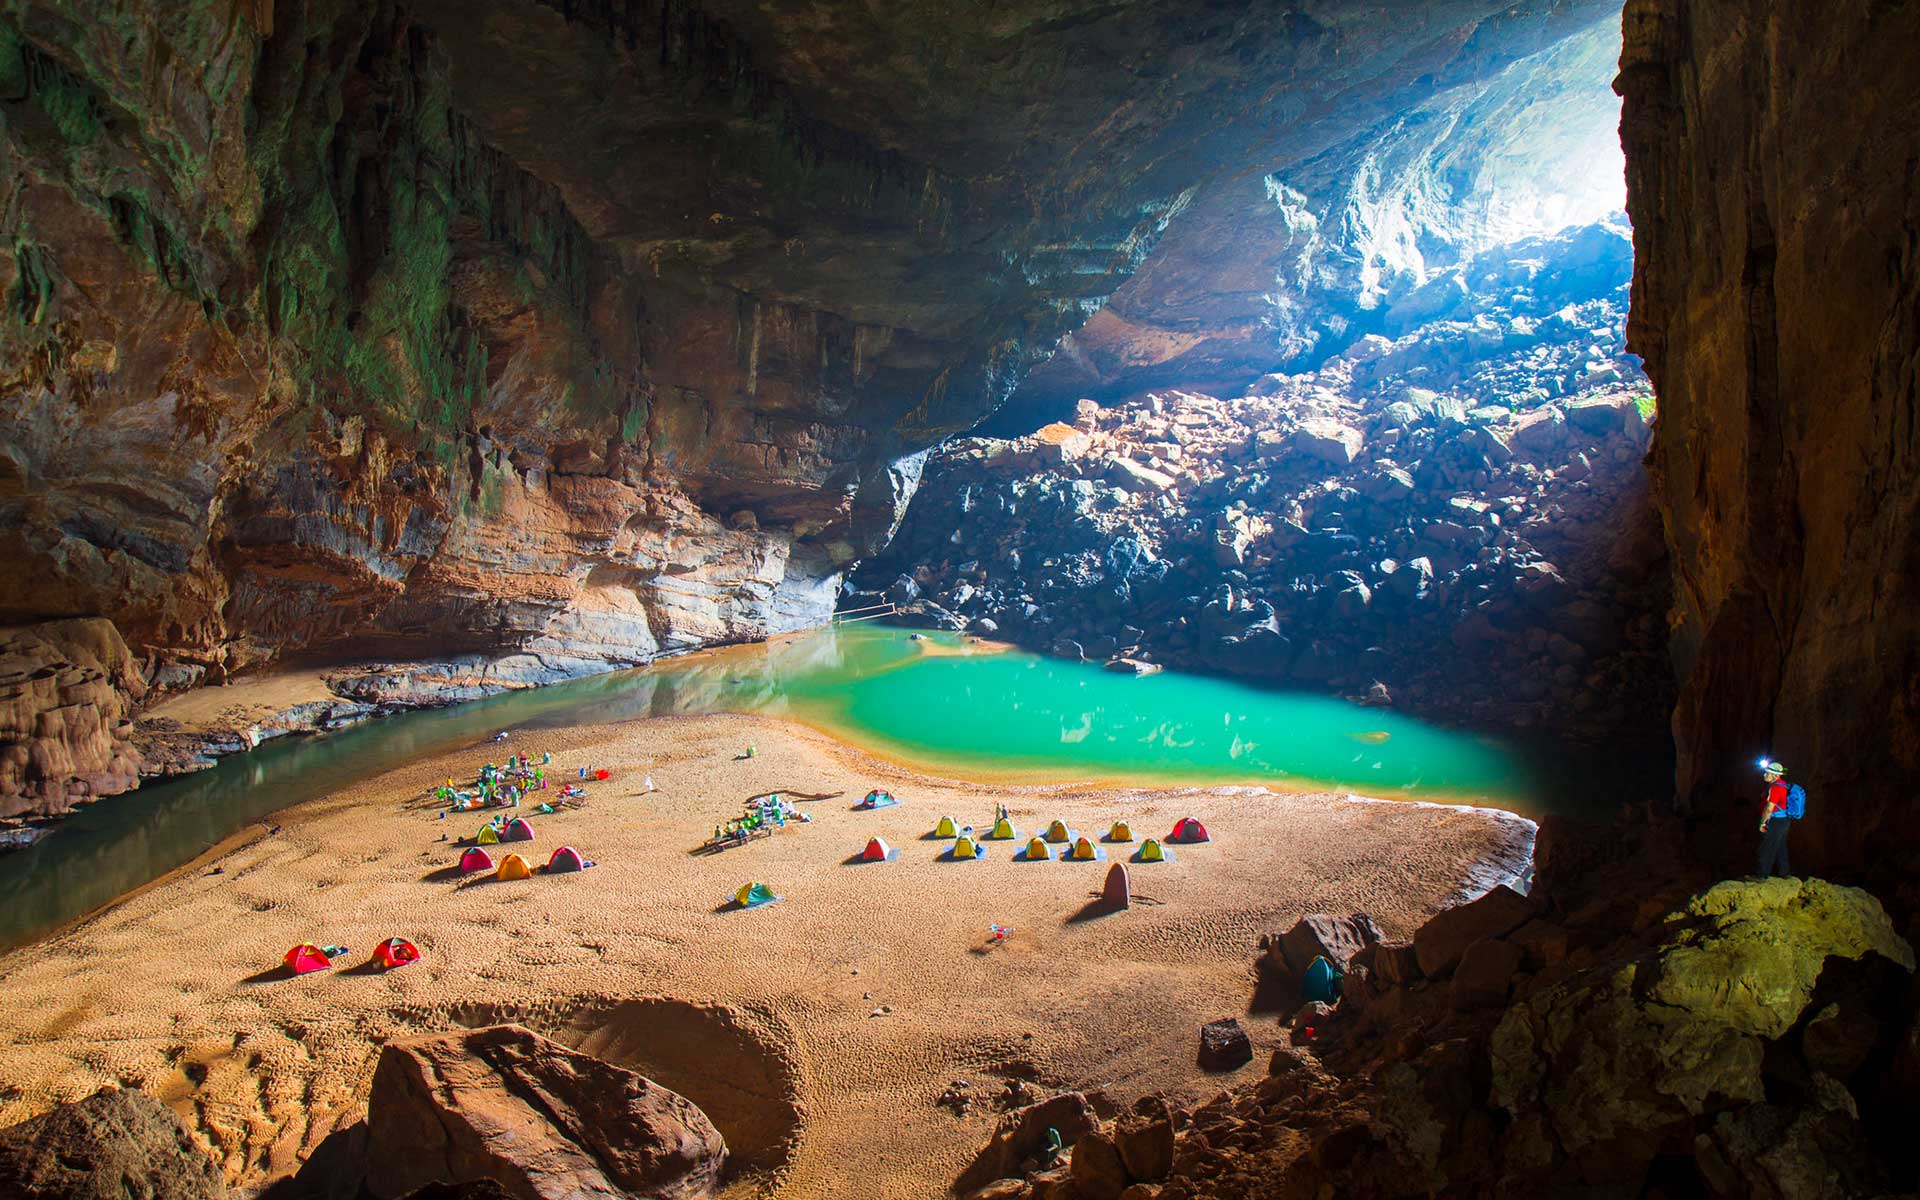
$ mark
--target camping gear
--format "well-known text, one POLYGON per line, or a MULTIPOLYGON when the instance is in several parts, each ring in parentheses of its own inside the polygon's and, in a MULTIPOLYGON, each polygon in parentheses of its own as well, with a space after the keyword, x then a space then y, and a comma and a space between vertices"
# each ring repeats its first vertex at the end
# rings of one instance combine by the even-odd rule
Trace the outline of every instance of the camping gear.
POLYGON ((1130 906, 1130 886, 1128 874, 1124 864, 1116 862, 1110 868, 1103 886, 1101 899, 1104 907, 1113 910, 1124 910, 1130 906))
POLYGON ((734 895, 734 903, 744 909, 751 909, 775 902, 780 899, 767 885, 757 882, 750 882, 742 885, 734 895))
POLYGON ((1142 843, 1140 848, 1132 857, 1132 861, 1140 863, 1151 863, 1171 861, 1175 858, 1173 852, 1164 848, 1161 842, 1156 839, 1148 838, 1142 843))
POLYGON ((595 864, 586 860, 571 846, 562 846, 553 851, 546 869, 550 873, 567 873, 580 871, 595 864))
POLYGON ((1315 957, 1304 973, 1302 985, 1302 999, 1307 1002, 1335 1003, 1339 999, 1343 974, 1323 955, 1315 957))
POLYGON ((1123 820, 1115 820, 1104 840, 1111 843, 1131 843, 1134 839, 1129 824, 1123 820))
POLYGON ((1080 835, 1074 842, 1071 850, 1065 857, 1072 861, 1100 861, 1105 859, 1105 852, 1093 844, 1090 839, 1080 835))
POLYGON ((870 839, 860 857, 861 862, 893 862, 899 857, 899 851, 890 847, 882 838, 876 836, 870 839))
POLYGON ((1042 838, 1034 837, 1029 840, 1023 850, 1016 856, 1016 861, 1046 861, 1052 858, 1051 848, 1042 838))
POLYGON ((487 852, 476 846, 465 850, 458 863, 458 872, 463 875, 493 870, 496 865, 487 852))
POLYGON ((328 968, 331 964, 328 955, 318 947, 303 943, 290 948, 284 956, 285 964, 292 974, 299 975, 328 968))
POLYGON ((1056 819, 1048 827, 1044 835, 1045 840, 1052 843, 1065 843, 1071 841, 1075 835, 1073 830, 1069 829, 1062 821, 1056 819))
POLYGON ((374 961, 384 970, 391 970, 419 960, 421 953, 414 944, 404 938, 393 937, 377 946, 373 954, 374 961))
POLYGON ((963 834, 958 838, 946 857, 954 861, 972 861, 986 857, 986 847, 975 842, 971 837, 963 834))
POLYGON ((509 854, 500 863, 495 873, 496 880, 506 881, 527 879, 532 877, 532 870, 524 858, 517 854, 509 854))
POLYGON ((607 781, 610 777, 610 770, 603 768, 593 771, 593 778, 599 781, 607 781))
POLYGON ((932 833, 932 837, 943 839, 957 837, 957 828, 953 818, 949 816, 942 816, 937 823, 932 833))
POLYGON ((1198 819, 1190 816, 1181 818, 1175 825, 1167 840, 1179 844, 1193 844, 1210 842, 1210 837, 1206 829, 1198 819))
POLYGON ((900 802, 884 790, 876 789, 869 792, 865 798, 855 806, 856 810, 867 811, 892 806, 900 802))
POLYGON ((500 836, 501 841, 511 842, 534 840, 535 836, 532 826, 523 818, 515 818, 505 826, 500 836))
POLYGON ((475 841, 476 845, 491 845, 498 844, 501 839, 499 829, 494 825, 490 823, 483 826, 476 836, 475 841))
POLYGON ((988 840, 1012 840, 1018 836, 1017 831, 1005 816, 1000 816, 984 838, 988 840))

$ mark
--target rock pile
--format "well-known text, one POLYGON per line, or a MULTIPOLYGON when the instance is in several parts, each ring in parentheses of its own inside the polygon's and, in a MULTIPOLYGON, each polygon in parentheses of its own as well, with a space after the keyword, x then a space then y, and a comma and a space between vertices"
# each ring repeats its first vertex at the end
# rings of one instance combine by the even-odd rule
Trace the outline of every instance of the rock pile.
POLYGON ((1169 390, 1108 410, 1083 401, 1074 421, 1023 439, 964 439, 935 452, 895 542, 857 574, 847 607, 892 600, 928 622, 1092 659, 1134 658, 1291 681, 1470 720, 1598 738, 1633 722, 1660 721, 1668 694, 1663 657, 1664 561, 1640 463, 1650 437, 1636 365, 1621 350, 1625 241, 1611 225, 1488 254, 1416 292, 1389 314, 1399 340, 1370 334, 1307 374, 1266 376, 1237 400, 1169 390))
MULTIPOLYGON (((1501 889, 1432 918, 1409 943, 1363 940, 1347 961, 1339 1005, 1310 1005, 1313 1037, 1295 1020, 1295 1045, 1275 1051, 1267 1079, 1188 1110, 1149 1096, 1131 1114, 1079 1134, 1068 1169, 1002 1181, 976 1196, 1154 1200, 1312 1195, 1683 1195, 1791 1198, 1881 1194, 1911 1188, 1920 1165, 1907 1136, 1920 1100, 1920 995, 1913 988, 1914 953, 1870 894, 1816 880, 1725 882, 1691 893, 1658 852, 1608 856, 1563 823, 1553 831, 1559 866, 1532 897, 1501 889), (1149 1125, 1161 1151, 1142 1173, 1126 1148, 1149 1125), (1649 886, 1617 900, 1595 886, 1625 877, 1649 886)), ((1284 948, 1338 950, 1371 923, 1318 915, 1267 941, 1267 969, 1290 970, 1284 948)))

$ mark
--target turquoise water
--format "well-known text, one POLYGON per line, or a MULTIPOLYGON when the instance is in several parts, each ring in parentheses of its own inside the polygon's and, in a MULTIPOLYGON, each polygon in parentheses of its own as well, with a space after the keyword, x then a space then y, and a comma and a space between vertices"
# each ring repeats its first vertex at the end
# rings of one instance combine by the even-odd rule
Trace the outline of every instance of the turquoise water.
POLYGON ((404 714, 329 735, 278 741, 197 774, 87 806, 30 849, 0 856, 0 945, 17 945, 105 904, 188 861, 249 823, 413 760, 471 746, 500 729, 535 728, 671 714, 757 712, 794 719, 908 765, 974 777, 1045 782, 1090 780, 1261 784, 1278 789, 1335 788, 1376 794, 1483 803, 1532 813, 1548 805, 1524 750, 1334 699, 1173 672, 1137 678, 1017 651, 987 653, 955 636, 858 624, 441 709, 404 714))

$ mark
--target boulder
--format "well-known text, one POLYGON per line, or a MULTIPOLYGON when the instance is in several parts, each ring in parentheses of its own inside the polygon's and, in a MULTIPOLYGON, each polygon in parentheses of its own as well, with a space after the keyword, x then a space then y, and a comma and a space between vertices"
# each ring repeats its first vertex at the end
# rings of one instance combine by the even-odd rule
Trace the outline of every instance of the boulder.
POLYGON ((1414 949, 1421 972, 1429 978, 1441 978, 1451 972, 1469 946, 1483 939, 1503 937, 1533 917, 1533 909, 1527 898, 1500 884, 1474 901, 1444 910, 1428 920, 1414 935, 1414 949))
POLYGON ((393 1198, 429 1182, 493 1179, 524 1200, 557 1200, 582 1195, 616 1195, 674 1200, 708 1195, 718 1181, 727 1156, 724 1140, 703 1112, 689 1100, 633 1072, 561 1046, 515 1024, 405 1039, 387 1043, 375 1069, 367 1116, 367 1189, 376 1196, 393 1198))
POLYGON ((1634 398, 1626 393, 1566 401, 1561 406, 1568 426, 1595 437, 1626 434, 1629 430, 1629 413, 1636 424, 1639 416, 1634 398))
POLYGON ((1116 1145, 1102 1132, 1095 1130, 1080 1138, 1074 1145, 1070 1167, 1070 1176, 1077 1196, 1085 1200, 1116 1200, 1132 1182, 1116 1145))
POLYGON ((1116 1121, 1114 1131, 1115 1142, 1128 1175, 1135 1181, 1155 1182, 1165 1178, 1171 1169, 1175 1153, 1176 1134, 1172 1113, 1166 1101, 1158 1096, 1147 1096, 1136 1102, 1132 1112, 1116 1121))
POLYGON ((1509 439, 1510 446, 1517 452, 1535 458, 1550 453, 1561 446, 1565 439, 1566 419, 1561 409, 1553 405, 1547 405, 1524 417, 1518 422, 1509 439))
POLYGON ((1198 1063, 1204 1069, 1210 1071, 1230 1071, 1252 1060, 1252 1050, 1249 1037, 1237 1019, 1228 1018, 1209 1023, 1202 1027, 1198 1063))
POLYGON ((1316 957, 1324 956, 1344 972, 1353 957, 1366 946, 1378 943, 1381 939, 1380 932, 1370 917, 1364 913, 1345 916, 1317 913, 1303 916, 1286 932, 1269 939, 1262 965, 1298 977, 1316 957))
POLYGON ((83 1100, 59 1106, 0 1132, 0 1196, 15 1200, 212 1200, 228 1196, 221 1168, 196 1143, 181 1119, 152 1097, 137 1091, 104 1089, 83 1100))
POLYGON ((1450 985, 1450 1001, 1457 1010, 1498 1006, 1505 1002, 1514 977, 1521 968, 1523 955, 1521 948, 1505 940, 1489 938, 1471 944, 1462 955, 1450 985))
POLYGON ((1293 445, 1298 452, 1337 467, 1349 466, 1359 457, 1365 441, 1364 436, 1359 430, 1330 417, 1313 417, 1303 422, 1294 434, 1293 445))
POLYGON ((1153 469, 1128 458, 1116 457, 1109 460, 1107 475, 1112 482, 1131 491, 1144 491, 1154 493, 1165 492, 1175 484, 1175 477, 1153 469))
POLYGON ((1023 1164, 1037 1155, 1046 1143, 1047 1129, 1058 1130, 1063 1146, 1072 1146, 1099 1127, 1097 1117, 1085 1094, 1070 1092, 1003 1114, 991 1139, 957 1181, 955 1189, 963 1194, 1001 1179, 1015 1178, 1027 1173, 1023 1164))
POLYGON ((1072 426, 1056 422, 1043 427, 1033 435, 1036 456, 1043 465, 1053 466, 1064 465, 1084 455, 1091 444, 1088 434, 1072 426))

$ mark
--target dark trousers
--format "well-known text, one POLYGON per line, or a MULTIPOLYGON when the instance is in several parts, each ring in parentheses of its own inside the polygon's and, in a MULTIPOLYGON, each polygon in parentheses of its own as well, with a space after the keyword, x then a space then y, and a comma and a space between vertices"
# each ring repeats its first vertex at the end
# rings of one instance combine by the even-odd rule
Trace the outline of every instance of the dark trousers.
POLYGON ((1791 874, 1788 852, 1788 835, 1793 822, 1786 817, 1776 817, 1768 821, 1760 843, 1756 874, 1763 878, 1772 876, 1787 877, 1791 874))

